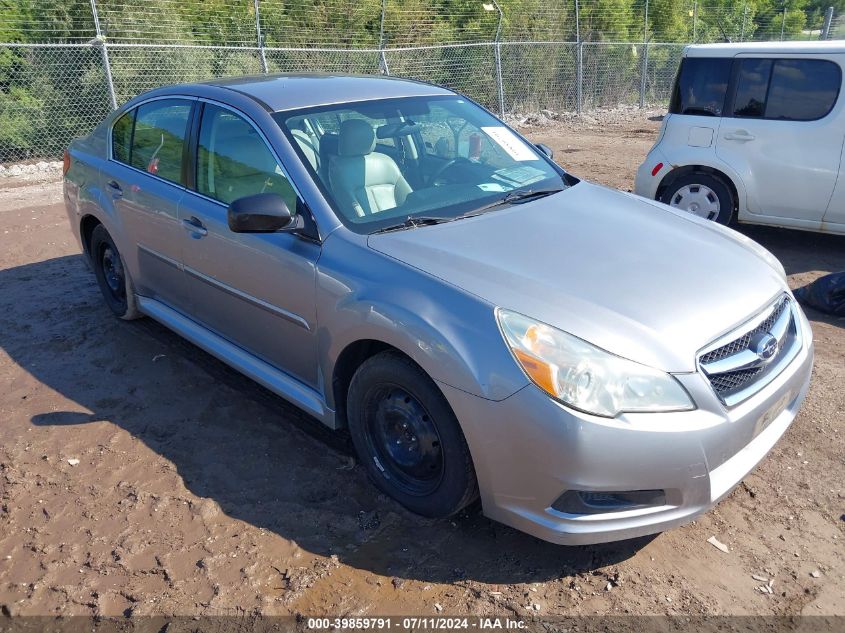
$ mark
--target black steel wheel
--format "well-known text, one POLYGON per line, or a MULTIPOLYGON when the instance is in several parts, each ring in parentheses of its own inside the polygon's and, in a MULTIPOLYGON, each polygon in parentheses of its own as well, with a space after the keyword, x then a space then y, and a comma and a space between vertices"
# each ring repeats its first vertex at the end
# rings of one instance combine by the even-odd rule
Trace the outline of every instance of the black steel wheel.
POLYGON ((431 517, 446 517, 458 512, 477 497, 477 484, 470 454, 458 422, 442 394, 430 378, 409 358, 394 352, 384 352, 365 361, 353 377, 348 393, 348 419, 351 436, 360 460, 377 487, 412 511, 431 517))
POLYGON ((103 225, 98 225, 92 233, 89 252, 98 283, 107 305, 116 316, 123 319, 132 319, 140 316, 135 307, 134 297, 131 293, 131 283, 121 255, 108 232, 103 225))

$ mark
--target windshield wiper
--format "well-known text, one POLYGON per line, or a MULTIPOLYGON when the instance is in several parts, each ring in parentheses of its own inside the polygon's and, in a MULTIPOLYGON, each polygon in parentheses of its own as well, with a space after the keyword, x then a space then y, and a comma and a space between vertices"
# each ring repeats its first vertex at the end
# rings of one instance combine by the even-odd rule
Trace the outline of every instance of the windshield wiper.
POLYGON ((395 224, 376 230, 371 234, 376 234, 402 230, 422 226, 433 225, 451 221, 457 218, 432 216, 409 216, 400 223, 395 224))
POLYGON ((528 201, 530 199, 534 199, 548 196, 564 190, 564 188, 550 188, 548 189, 536 189, 516 190, 510 192, 501 198, 481 207, 472 210, 462 215, 457 216, 455 219, 460 219, 477 215, 499 206, 528 201))

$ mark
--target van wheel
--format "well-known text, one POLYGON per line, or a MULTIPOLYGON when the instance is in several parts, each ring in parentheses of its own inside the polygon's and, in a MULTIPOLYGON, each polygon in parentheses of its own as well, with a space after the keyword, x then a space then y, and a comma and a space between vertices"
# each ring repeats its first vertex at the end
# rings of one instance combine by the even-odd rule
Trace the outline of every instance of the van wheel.
POLYGON ((660 201, 670 206, 683 210, 696 216, 726 225, 730 222, 733 212, 735 203, 733 195, 729 187, 720 178, 704 173, 693 173, 679 178, 671 183, 662 195, 660 201))
POLYGON ((90 250, 93 265, 96 278, 107 305, 116 316, 125 320, 130 320, 142 317, 141 313, 137 310, 133 288, 128 271, 118 250, 107 230, 102 225, 98 225, 92 232, 90 250))
POLYGON ((350 433, 360 461, 377 487, 411 511, 428 517, 441 518, 456 514, 477 497, 478 491, 474 468, 467 444, 452 410, 434 382, 410 359, 400 354, 388 351, 380 353, 365 361, 353 376, 348 393, 348 420, 350 433))

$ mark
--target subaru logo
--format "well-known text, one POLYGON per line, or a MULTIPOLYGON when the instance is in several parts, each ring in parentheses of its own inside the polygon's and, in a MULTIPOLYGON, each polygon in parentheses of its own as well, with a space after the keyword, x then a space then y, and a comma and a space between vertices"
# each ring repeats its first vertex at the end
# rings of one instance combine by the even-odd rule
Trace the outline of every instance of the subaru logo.
POLYGON ((778 341, 770 332, 765 332, 759 334, 753 338, 749 347, 758 356, 761 361, 766 362, 770 361, 775 355, 778 349, 778 341))

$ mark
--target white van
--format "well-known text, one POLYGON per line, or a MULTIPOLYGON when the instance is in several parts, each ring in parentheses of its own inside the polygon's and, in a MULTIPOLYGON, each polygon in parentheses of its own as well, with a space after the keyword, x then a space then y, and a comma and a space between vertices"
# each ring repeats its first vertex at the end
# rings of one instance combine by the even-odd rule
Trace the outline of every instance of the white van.
POLYGON ((845 98, 841 97, 845 54, 845 41, 829 42, 771 42, 688 46, 685 50, 673 91, 670 108, 656 142, 637 172, 635 193, 727 225, 734 215, 741 222, 845 234, 845 98))

